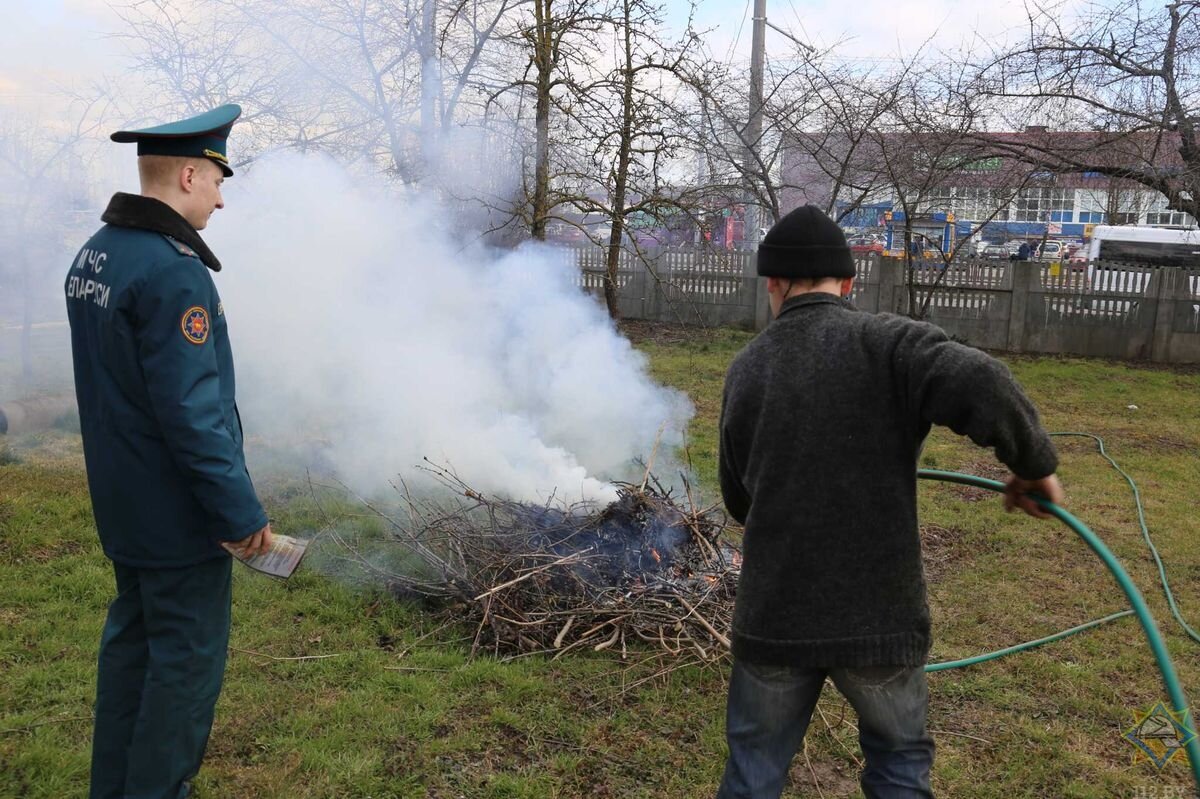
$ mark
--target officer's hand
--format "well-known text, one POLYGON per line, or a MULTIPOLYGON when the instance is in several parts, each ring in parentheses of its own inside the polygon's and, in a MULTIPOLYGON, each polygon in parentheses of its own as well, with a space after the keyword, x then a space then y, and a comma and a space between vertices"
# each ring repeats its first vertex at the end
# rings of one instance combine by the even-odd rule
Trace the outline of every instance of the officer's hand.
POLYGON ((1062 488, 1056 476, 1052 475, 1036 480, 1026 480, 1014 475, 1008 480, 1005 488, 1004 507, 1008 511, 1018 508, 1028 514, 1037 518, 1050 518, 1050 514, 1043 510, 1029 494, 1037 494, 1055 504, 1061 504, 1064 496, 1062 488))
POLYGON ((270 523, 247 538, 234 542, 227 542, 222 545, 233 554, 241 558, 249 558, 268 551, 272 542, 272 535, 270 523))

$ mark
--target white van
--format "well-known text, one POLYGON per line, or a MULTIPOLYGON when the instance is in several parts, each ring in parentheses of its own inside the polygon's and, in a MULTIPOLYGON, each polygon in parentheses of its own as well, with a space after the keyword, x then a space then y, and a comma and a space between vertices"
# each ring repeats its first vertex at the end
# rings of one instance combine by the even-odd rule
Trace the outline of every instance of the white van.
MULTIPOLYGON (((1145 290, 1151 266, 1166 266, 1200 268, 1200 230, 1128 226, 1095 226, 1088 248, 1087 280, 1091 289, 1106 292, 1142 294, 1145 290), (1115 264, 1131 264, 1127 267, 1110 265, 1115 264), (1097 261, 1105 262, 1097 269, 1097 261)), ((1193 273, 1190 280, 1192 292, 1199 291, 1200 274, 1193 273)))
POLYGON ((1093 230, 1088 252, 1089 262, 1098 260, 1168 266, 1200 267, 1200 230, 1126 226, 1096 226, 1093 230))

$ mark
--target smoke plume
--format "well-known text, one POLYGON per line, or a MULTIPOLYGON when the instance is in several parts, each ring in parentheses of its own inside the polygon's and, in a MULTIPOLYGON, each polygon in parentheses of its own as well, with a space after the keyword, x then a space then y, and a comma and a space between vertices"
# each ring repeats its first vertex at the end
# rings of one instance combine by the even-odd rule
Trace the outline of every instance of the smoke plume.
POLYGON ((645 358, 618 334, 598 303, 577 289, 575 266, 549 246, 528 244, 514 251, 491 251, 457 229, 435 202, 417 197, 395 197, 321 156, 274 155, 226 183, 226 209, 216 213, 205 235, 226 268, 217 277, 238 365, 239 397, 247 435, 318 443, 322 459, 353 487, 370 491, 399 476, 413 481, 424 458, 450 467, 475 489, 527 500, 610 500, 616 495, 607 480, 640 476, 634 460, 649 458, 660 430, 659 463, 678 446, 692 409, 683 394, 659 386, 647 375, 645 358))

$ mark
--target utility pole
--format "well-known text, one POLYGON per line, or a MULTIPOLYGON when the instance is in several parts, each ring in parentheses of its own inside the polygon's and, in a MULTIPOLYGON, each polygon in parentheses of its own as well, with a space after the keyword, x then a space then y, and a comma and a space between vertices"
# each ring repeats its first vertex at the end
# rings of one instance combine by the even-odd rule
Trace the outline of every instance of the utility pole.
POLYGON ((426 170, 436 160, 434 151, 436 147, 434 131, 436 125, 435 114, 436 100, 441 88, 440 66, 437 55, 436 40, 436 27, 438 0, 423 0, 420 51, 422 61, 421 70, 421 103, 420 112, 421 146, 426 170))
MULTIPOLYGON (((758 196, 754 189, 755 175, 757 176, 763 124, 764 82, 766 19, 766 0, 754 0, 749 112, 745 139, 746 143, 745 164, 743 175, 746 183, 744 201, 744 246, 752 250, 757 249, 759 221, 758 196)), ((756 329, 764 329, 770 318, 769 304, 765 288, 757 278, 756 257, 746 259, 744 281, 757 287, 756 316, 756 329)))
POLYGON ((757 175, 763 124, 765 45, 767 21, 766 12, 766 0, 754 0, 753 30, 748 123, 746 129, 746 198, 744 218, 744 241, 747 246, 754 247, 758 244, 759 215, 758 196, 754 189, 754 179, 750 175, 757 175))

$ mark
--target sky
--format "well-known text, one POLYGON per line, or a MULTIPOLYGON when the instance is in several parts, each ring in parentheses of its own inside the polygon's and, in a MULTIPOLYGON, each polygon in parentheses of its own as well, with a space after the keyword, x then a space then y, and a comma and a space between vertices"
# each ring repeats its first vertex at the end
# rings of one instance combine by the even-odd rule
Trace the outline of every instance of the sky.
MULTIPOLYGON (((931 51, 955 49, 978 34, 994 44, 1018 32, 1025 15, 1023 3, 1016 0, 991 0, 986 3, 939 3, 915 0, 768 0, 768 20, 797 38, 821 48, 837 44, 839 56, 849 59, 884 59, 916 53, 929 39, 931 51)), ((0 0, 0 72, 0 107, 9 103, 39 106, 51 101, 56 86, 82 86, 104 73, 121 74, 126 67, 119 38, 120 20, 110 0, 0 0)), ((703 33, 710 52, 723 59, 747 61, 750 49, 752 0, 701 0, 694 26, 703 33)), ((686 24, 689 4, 680 0, 667 0, 668 20, 679 30, 686 24)), ((768 55, 785 56, 795 48, 782 34, 768 30, 768 55)), ((206 0, 195 0, 198 10, 203 11, 206 0)))
POLYGON ((0 107, 8 103, 39 106, 56 95, 56 87, 76 87, 85 85, 102 73, 121 71, 120 46, 111 36, 119 28, 119 19, 104 0, 0 0, 0 18, 6 22, 0 29, 0 107))
MULTIPOLYGON (((839 45, 838 51, 844 58, 859 59, 890 58, 913 55, 931 38, 933 49, 949 50, 972 39, 977 32, 996 44, 1016 32, 1025 18, 1024 4, 1015 0, 991 0, 986 3, 973 2, 941 3, 924 0, 767 0, 767 17, 769 22, 788 31, 794 37, 819 49, 839 45)), ((719 56, 731 55, 735 59, 749 59, 753 0, 701 0, 695 26, 701 30, 712 29, 706 36, 711 52, 719 56)), ((767 29, 767 54, 789 52, 795 48, 781 33, 767 29)), ((677 21, 686 15, 686 2, 671 2, 677 21)))

